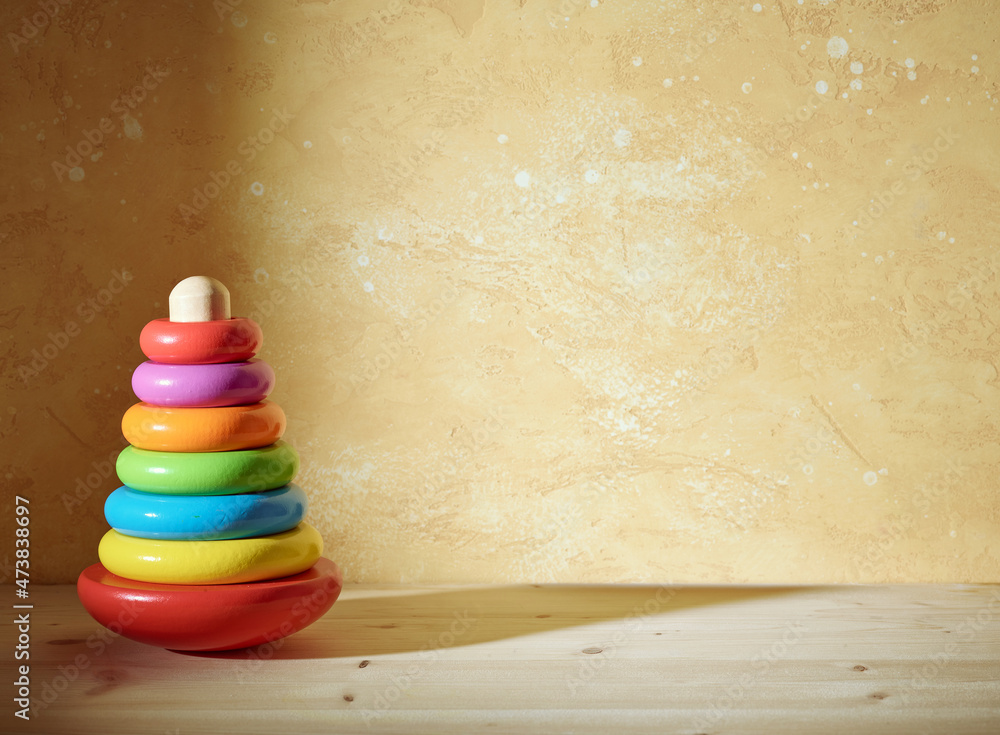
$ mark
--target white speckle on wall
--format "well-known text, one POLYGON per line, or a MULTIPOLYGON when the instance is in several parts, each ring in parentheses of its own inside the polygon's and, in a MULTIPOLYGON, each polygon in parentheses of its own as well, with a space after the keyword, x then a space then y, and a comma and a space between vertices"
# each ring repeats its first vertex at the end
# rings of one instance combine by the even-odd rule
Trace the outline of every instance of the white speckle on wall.
POLYGON ((614 144, 618 147, 622 148, 628 146, 632 139, 632 135, 630 131, 624 128, 618 130, 613 137, 614 144))
POLYGON ((834 59, 838 59, 841 58, 847 54, 849 50, 848 42, 842 37, 838 36, 835 36, 830 38, 827 44, 827 51, 830 57, 834 59))
POLYGON ((130 115, 125 115, 123 118, 123 132, 126 137, 133 140, 141 140, 143 135, 143 129, 138 120, 130 115))

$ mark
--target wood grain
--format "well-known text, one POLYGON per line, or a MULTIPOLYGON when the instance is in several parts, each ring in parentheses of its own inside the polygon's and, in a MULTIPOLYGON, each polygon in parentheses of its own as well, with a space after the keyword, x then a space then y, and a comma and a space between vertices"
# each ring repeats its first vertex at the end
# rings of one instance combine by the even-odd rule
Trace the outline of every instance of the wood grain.
MULTIPOLYGON (((149 647, 106 633, 81 609, 72 586, 33 588, 31 676, 35 713, 28 724, 14 718, 9 698, 2 732, 75 733, 365 733, 721 733, 1000 733, 1000 585, 928 586, 744 587, 525 586, 485 587, 354 587, 315 626, 273 646, 220 654, 188 655, 149 647)), ((3 621, 7 641, 13 641, 12 614, 3 621)))

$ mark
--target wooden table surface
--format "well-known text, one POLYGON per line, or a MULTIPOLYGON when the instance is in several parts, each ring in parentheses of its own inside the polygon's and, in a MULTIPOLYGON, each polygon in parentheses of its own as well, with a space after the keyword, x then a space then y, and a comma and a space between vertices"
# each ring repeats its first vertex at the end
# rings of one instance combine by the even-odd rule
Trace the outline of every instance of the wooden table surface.
MULTIPOLYGON (((9 687, 1 732, 191 735, 198 733, 682 733, 795 733, 1000 734, 1000 585, 765 587, 520 586, 480 587, 349 587, 331 611, 312 627, 271 647, 216 654, 189 655, 157 649, 111 635, 84 612, 71 586, 31 588, 30 675, 34 711, 28 723, 16 718, 9 687)), ((10 613, 4 621, 10 687, 17 633, 10 613)))

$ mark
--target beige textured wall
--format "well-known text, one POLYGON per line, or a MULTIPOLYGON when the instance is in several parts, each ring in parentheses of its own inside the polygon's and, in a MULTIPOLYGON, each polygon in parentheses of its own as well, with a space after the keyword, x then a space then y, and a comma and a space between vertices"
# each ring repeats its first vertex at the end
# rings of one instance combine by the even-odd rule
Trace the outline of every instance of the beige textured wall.
MULTIPOLYGON (((392 0, 388 2, 168 2, 54 0, 3 3, 0 130, 0 325, 3 518, 15 492, 31 498, 34 581, 69 581, 96 556, 104 498, 117 484, 100 473, 123 443, 119 430, 143 323, 166 314, 166 296, 177 279, 204 272, 228 283, 236 313, 259 319, 293 442, 304 458, 299 482, 312 497, 311 519, 352 582, 565 581, 606 582, 1000 581, 998 386, 998 8, 985 2, 793 0, 737 3, 639 0, 392 0)), ((9 579, 13 544, 6 529, 1 556, 9 579)))

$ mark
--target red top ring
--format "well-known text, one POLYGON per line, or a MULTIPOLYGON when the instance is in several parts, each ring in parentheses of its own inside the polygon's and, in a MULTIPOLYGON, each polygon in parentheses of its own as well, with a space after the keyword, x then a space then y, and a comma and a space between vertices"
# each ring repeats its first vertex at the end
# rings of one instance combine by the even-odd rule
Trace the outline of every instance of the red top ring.
POLYGON ((156 319, 148 323, 142 330, 140 336, 140 346, 143 352, 152 361, 171 364, 208 364, 245 361, 253 357, 262 346, 263 336, 260 326, 249 318, 233 318, 226 320, 217 320, 202 322, 173 322, 168 319, 156 319))

